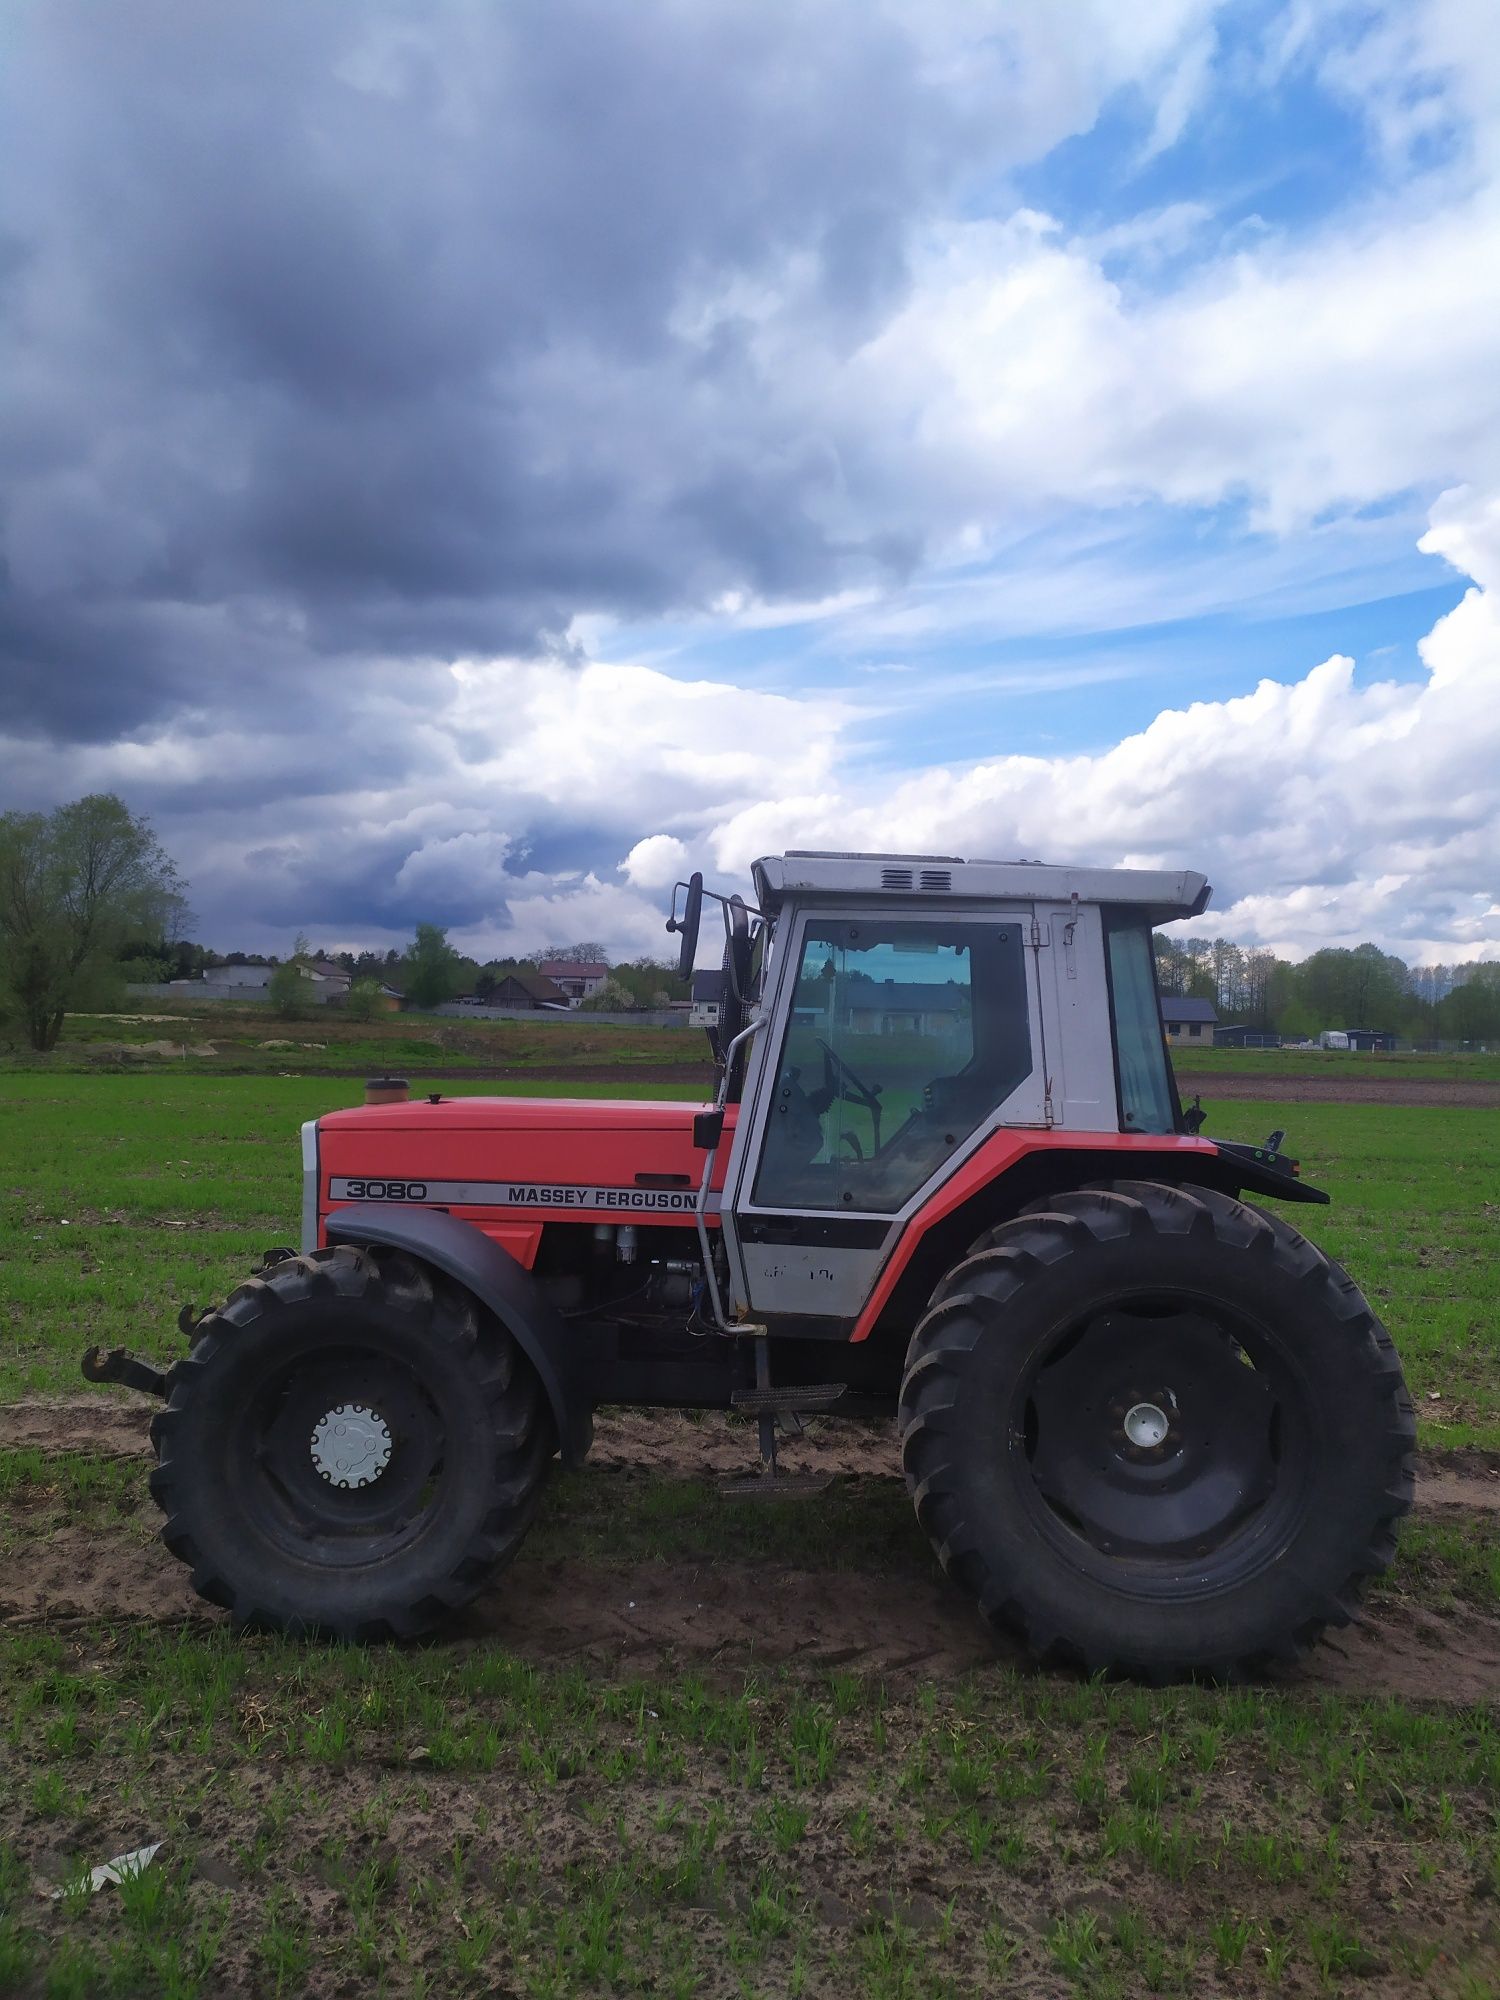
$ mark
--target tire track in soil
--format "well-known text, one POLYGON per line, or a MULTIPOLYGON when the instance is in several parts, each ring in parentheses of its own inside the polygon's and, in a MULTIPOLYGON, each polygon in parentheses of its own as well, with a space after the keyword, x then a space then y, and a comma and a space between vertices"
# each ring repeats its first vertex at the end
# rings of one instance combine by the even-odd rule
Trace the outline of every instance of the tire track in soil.
MULTIPOLYGON (((450 1644, 497 1644, 535 1664, 581 1663, 646 1671, 688 1663, 731 1671, 757 1662, 944 1680, 995 1662, 1025 1667, 1017 1650, 991 1644, 968 1604, 940 1577, 819 1570, 752 1560, 615 1564, 576 1559, 530 1560, 526 1555, 452 1625, 450 1644)), ((0 1624, 61 1629, 100 1622, 208 1627, 224 1617, 193 1595, 184 1569, 136 1525, 104 1531, 62 1525, 43 1535, 0 1575, 0 1624)), ((1281 1685, 1466 1704, 1500 1699, 1500 1621, 1469 1610, 1442 1617, 1404 1598, 1387 1598, 1321 1644, 1281 1685)), ((754 1451, 751 1430, 716 1416, 696 1421, 656 1412, 624 1411, 601 1414, 593 1462, 679 1478, 744 1468, 754 1451)), ((150 1407, 91 1399, 21 1403, 0 1411, 0 1444, 144 1458, 150 1407)), ((888 1428, 845 1421, 787 1446, 787 1461, 851 1476, 897 1476, 896 1444, 888 1428)), ((1500 1509, 1500 1454, 1434 1454, 1419 1487, 1419 1506, 1459 1513, 1500 1509)), ((25 1508, 11 1516, 24 1533, 25 1508)))
MULTIPOLYGON (((572 1559, 536 1563, 523 1558, 449 1626, 446 1643, 459 1646, 497 1645, 537 1665, 574 1664, 655 1672, 689 1664, 732 1671, 758 1663, 945 1680, 993 1664, 1028 1667, 1017 1648, 992 1644, 969 1608, 935 1571, 931 1579, 789 1568, 758 1562, 604 1564, 572 1559)), ((97 1623, 209 1629, 225 1617, 193 1595, 186 1572, 159 1544, 125 1528, 110 1533, 69 1526, 52 1532, 0 1581, 0 1625, 61 1630, 97 1623)), ((1500 1698, 1500 1621, 1469 1613, 1443 1618, 1404 1601, 1387 1601, 1319 1645, 1302 1665, 1276 1678, 1280 1686, 1471 1705, 1500 1698)))

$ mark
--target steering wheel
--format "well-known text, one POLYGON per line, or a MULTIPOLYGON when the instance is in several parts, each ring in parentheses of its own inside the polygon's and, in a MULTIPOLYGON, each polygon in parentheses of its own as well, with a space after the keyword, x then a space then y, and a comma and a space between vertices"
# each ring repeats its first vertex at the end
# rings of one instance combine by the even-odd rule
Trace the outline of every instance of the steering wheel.
POLYGON ((881 1107, 879 1101, 881 1085, 868 1085, 854 1072, 842 1056, 821 1036, 816 1040, 823 1053, 824 1074, 823 1089, 831 1103, 835 1097, 853 1099, 869 1111, 872 1119, 872 1151, 878 1153, 880 1146, 881 1107))

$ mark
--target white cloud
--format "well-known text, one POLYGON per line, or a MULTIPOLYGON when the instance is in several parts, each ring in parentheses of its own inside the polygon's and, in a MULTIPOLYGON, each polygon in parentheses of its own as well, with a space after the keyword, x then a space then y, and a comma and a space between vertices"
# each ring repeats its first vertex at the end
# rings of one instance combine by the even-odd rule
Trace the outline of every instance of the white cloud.
POLYGON ((637 842, 621 864, 621 871, 633 886, 648 890, 663 890, 684 877, 689 868, 690 851, 684 842, 672 835, 653 834, 637 842))
POLYGON ((213 942, 275 949, 300 927, 353 940, 398 942, 418 915, 451 926, 457 943, 484 954, 592 935, 622 956, 665 952, 665 891, 691 863, 715 870, 721 887, 741 887, 754 856, 800 845, 1203 866, 1217 886, 1214 930, 1292 954, 1372 937, 1414 961, 1500 953, 1500 496, 1463 488, 1438 501, 1422 544, 1476 581, 1420 644, 1423 679, 1362 684, 1349 657, 1334 655, 1289 684, 1267 679, 1237 698, 1163 710, 1147 728, 1096 754, 1001 757, 871 776, 859 756, 877 725, 893 745, 929 699, 923 676, 881 676, 872 705, 678 680, 643 667, 548 668, 498 660, 435 676, 406 708, 416 774, 344 791, 337 762, 320 752, 301 762, 309 792, 290 816, 283 795, 255 804, 254 788, 296 744, 243 745, 235 795, 221 798, 224 739, 179 735, 89 752, 86 783, 134 789, 153 766, 178 788, 155 817, 203 903, 222 912, 213 942), (526 859, 580 830, 618 864, 526 859))
POLYGON ((1500 856, 1500 502, 1461 492, 1444 496, 1424 544, 1482 579, 1420 644, 1427 677, 1419 683, 1358 684, 1352 659, 1335 655, 1289 685, 1265 680, 1248 696, 1164 711, 1145 729, 1101 754, 1046 758, 1014 756, 910 774, 877 794, 864 785, 758 802, 715 828, 715 856, 725 873, 739 876, 754 855, 794 844, 1205 867, 1219 887, 1215 930, 1292 954, 1375 937, 1414 960, 1500 954, 1494 894, 1500 856))
POLYGON ((1280 533, 1304 526, 1328 508, 1360 506, 1408 488, 1500 471, 1500 424, 1495 327, 1500 317, 1500 198, 1490 188, 1432 213, 1385 208, 1293 244, 1276 238, 1201 266, 1174 291, 1142 298, 1126 294, 1100 266, 1109 246, 1067 240, 1049 217, 1025 210, 1004 221, 958 223, 930 238, 912 298, 845 368, 818 385, 816 402, 842 415, 893 491, 918 489, 939 521, 1010 520, 1046 501, 1118 505, 1147 495, 1195 507, 1247 495, 1257 522, 1280 533), (872 438, 869 411, 884 413, 872 438))

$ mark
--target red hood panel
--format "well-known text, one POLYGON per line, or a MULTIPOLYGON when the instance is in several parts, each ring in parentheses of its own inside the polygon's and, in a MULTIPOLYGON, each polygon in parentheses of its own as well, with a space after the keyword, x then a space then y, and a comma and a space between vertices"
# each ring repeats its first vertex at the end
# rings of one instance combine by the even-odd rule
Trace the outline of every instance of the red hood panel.
MULTIPOLYGON (((555 1216, 567 1190, 636 1190, 643 1176, 696 1192, 706 1156, 692 1141, 693 1118, 709 1106, 687 1102, 548 1098, 457 1097, 434 1104, 422 1101, 333 1112, 319 1121, 320 1209, 348 1197, 331 1191, 330 1183, 356 1177, 372 1183, 507 1184, 486 1199, 503 1200, 507 1216, 530 1210, 555 1216), (538 1191, 528 1197, 521 1192, 526 1184, 538 1191)), ((663 1197, 661 1220, 691 1221, 691 1204, 671 1205, 663 1197)), ((720 1147, 714 1185, 721 1185, 729 1147, 720 1147)), ((470 1213, 470 1204, 461 1195, 453 1200, 454 1213, 470 1213)), ((726 1132, 733 1129, 734 1107, 726 1118, 726 1132)), ((573 1212, 594 1215, 594 1203, 573 1212)))
POLYGON ((360 1107, 328 1114, 319 1120, 321 1132, 387 1130, 407 1134, 428 1129, 440 1132, 514 1130, 625 1131, 690 1131, 694 1114, 712 1107, 707 1103, 622 1099, 588 1099, 460 1096, 442 1099, 437 1105, 421 1099, 403 1103, 360 1107))

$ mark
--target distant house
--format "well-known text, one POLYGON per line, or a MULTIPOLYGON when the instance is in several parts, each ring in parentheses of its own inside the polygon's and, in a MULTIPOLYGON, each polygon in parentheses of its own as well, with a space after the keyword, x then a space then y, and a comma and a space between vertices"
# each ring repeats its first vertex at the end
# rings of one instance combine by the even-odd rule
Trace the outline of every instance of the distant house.
POLYGON ((1160 1003, 1164 1033, 1169 1043, 1190 1042, 1208 1046, 1213 1045, 1218 1018, 1214 1004, 1207 1000, 1174 996, 1163 996, 1160 1003))
POLYGON ((323 988, 329 997, 348 992, 352 982, 352 973, 331 961, 315 960, 303 968, 304 975, 323 988))
POLYGON ((835 999, 831 968, 822 975, 801 980, 794 1003, 793 1020, 797 1025, 819 1027, 825 1033, 835 1026, 855 1035, 950 1035, 960 1029, 970 1017, 970 990, 951 981, 940 983, 854 978, 840 985, 835 999))
POLYGON ((692 977, 691 998, 689 1021, 691 1025, 708 1028, 717 1026, 719 1021, 724 979, 722 970, 695 972, 692 977))
POLYGON ((519 1008, 537 1011, 565 1008, 574 1003, 566 990, 544 972, 520 968, 506 974, 495 983, 486 1002, 468 1004, 482 1004, 492 1008, 519 1008))
POLYGON ((605 961, 590 961, 549 960, 542 963, 538 968, 541 975, 557 986, 568 1003, 575 1006, 594 995, 607 981, 610 968, 605 961))
POLYGON ((257 997, 268 987, 276 967, 265 965, 227 964, 204 969, 195 979, 173 980, 171 985, 187 988, 202 984, 211 986, 217 995, 225 989, 242 990, 245 997, 257 997))
POLYGON ((853 1034, 901 1034, 939 1035, 952 1032, 969 1015, 969 989, 952 982, 940 983, 849 980, 843 991, 844 1010, 843 1023, 853 1034))

